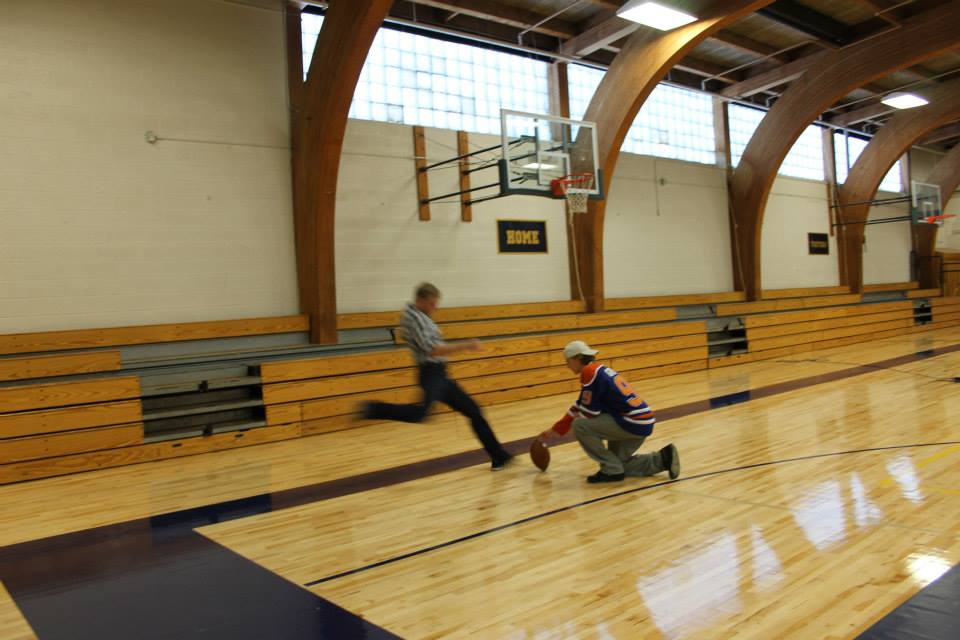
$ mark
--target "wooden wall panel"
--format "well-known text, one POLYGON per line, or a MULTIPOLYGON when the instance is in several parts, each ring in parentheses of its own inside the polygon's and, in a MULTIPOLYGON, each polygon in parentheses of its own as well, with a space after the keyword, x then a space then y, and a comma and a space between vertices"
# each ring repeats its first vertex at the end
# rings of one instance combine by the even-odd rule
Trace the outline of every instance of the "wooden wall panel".
POLYGON ((0 335, 0 354, 35 353, 54 351, 195 340, 281 333, 303 332, 309 329, 307 316, 297 316, 257 318, 237 320, 166 324, 111 328, 13 334, 0 335))
POLYGON ((293 130, 298 136, 292 140, 294 171, 294 211, 301 310, 311 317, 311 341, 319 343, 337 342, 336 259, 334 227, 338 178, 348 112, 356 85, 373 39, 392 5, 392 0, 354 0, 350 2, 335 2, 330 4, 316 44, 302 93, 302 108, 298 115, 298 124, 293 130))
POLYGON ((96 351, 84 353, 16 358, 0 358, 0 381, 6 381, 30 379, 117 370, 121 368, 120 351, 96 351))
MULTIPOLYGON (((440 308, 435 313, 433 318, 437 323, 508 318, 528 316, 539 316, 582 313, 586 310, 583 301, 550 301, 544 302, 440 308)), ((393 328, 399 326, 401 314, 400 310, 394 311, 338 314, 338 329, 345 329, 379 327, 393 328)))
POLYGON ((16 437, 131 423, 142 421, 142 408, 140 400, 128 400, 130 401, 110 402, 57 409, 0 414, 0 438, 16 437))
POLYGON ((739 302, 745 300, 745 294, 741 291, 701 294, 691 294, 660 296, 643 297, 609 298, 604 301, 604 308, 608 311, 663 307, 670 307, 690 305, 699 305, 728 302, 739 302))
POLYGON ((139 378, 135 376, 122 377, 83 381, 16 386, 0 388, 0 412, 5 413, 112 401, 124 399, 140 398, 139 378))
POLYGON ((143 424, 130 424, 119 426, 72 431, 36 436, 0 440, 0 464, 12 462, 67 455, 91 451, 104 450, 141 444, 143 440, 143 424))
POLYGON ((210 452, 300 437, 300 425, 288 425, 274 428, 260 428, 247 431, 218 434, 202 438, 189 438, 76 454, 50 459, 33 460, 0 465, 0 484, 23 481, 113 467, 210 452))

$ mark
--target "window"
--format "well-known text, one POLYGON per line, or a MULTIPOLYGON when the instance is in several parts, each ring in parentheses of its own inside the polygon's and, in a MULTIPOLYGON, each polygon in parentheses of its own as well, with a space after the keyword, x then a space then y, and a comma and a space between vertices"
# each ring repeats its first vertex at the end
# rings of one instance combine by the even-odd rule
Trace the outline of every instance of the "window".
MULTIPOLYGON (((846 135, 841 132, 834 132, 834 140, 837 182, 841 184, 845 182, 850 169, 870 141, 856 136, 846 135)), ((885 176, 881 182, 879 189, 883 191, 894 192, 902 192, 903 188, 899 160, 885 176)))
MULTIPOLYGON (((547 63, 530 58, 388 29, 380 29, 372 45, 355 91, 348 117, 493 134, 500 134, 500 108, 536 113, 548 113, 547 63)), ((304 69, 306 73, 323 17, 304 13, 302 21, 304 69)))
MULTIPOLYGON (((711 164, 716 163, 712 98, 705 94, 661 84, 656 87, 643 105, 626 136, 621 150, 634 153, 711 164)), ((605 72, 580 65, 570 65, 568 71, 571 118, 582 119, 591 100, 605 72)))
MULTIPOLYGON (((821 181, 825 180, 822 137, 822 128, 816 125, 809 125, 794 144, 779 168, 778 174, 821 181)), ((731 159, 734 166, 738 166, 746 147, 765 115, 765 111, 735 104, 729 106, 729 118, 731 159)))

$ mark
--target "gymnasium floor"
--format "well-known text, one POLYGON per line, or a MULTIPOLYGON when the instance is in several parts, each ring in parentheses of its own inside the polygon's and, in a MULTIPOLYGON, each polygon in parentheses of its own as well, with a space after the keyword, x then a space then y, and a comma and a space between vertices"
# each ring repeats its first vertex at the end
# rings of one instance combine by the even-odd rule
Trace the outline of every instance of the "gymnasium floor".
MULTIPOLYGON (((733 367, 640 381, 635 385, 661 420, 643 451, 676 442, 684 465, 680 479, 671 483, 664 475, 599 486, 583 482, 596 468, 573 441, 555 446, 550 470, 540 474, 524 456, 501 473, 490 473, 463 417, 443 414, 422 425, 387 424, 286 442, 0 487, 0 638, 164 638, 706 638, 956 638, 960 622, 960 383, 960 328, 951 328, 733 367)), ((573 397, 569 394, 490 407, 485 412, 500 437, 521 452, 531 437, 561 416, 573 397)))

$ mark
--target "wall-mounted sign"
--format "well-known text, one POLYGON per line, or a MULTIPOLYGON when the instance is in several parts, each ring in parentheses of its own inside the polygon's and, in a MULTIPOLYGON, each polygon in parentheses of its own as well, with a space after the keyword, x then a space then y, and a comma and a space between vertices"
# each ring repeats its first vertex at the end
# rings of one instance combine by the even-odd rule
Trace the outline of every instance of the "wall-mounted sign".
POLYGON ((828 235, 825 233, 808 233, 808 240, 809 254, 814 255, 825 255, 829 254, 829 244, 828 235))
POLYGON ((512 220, 497 220, 499 252, 504 253, 547 253, 546 221, 512 220))

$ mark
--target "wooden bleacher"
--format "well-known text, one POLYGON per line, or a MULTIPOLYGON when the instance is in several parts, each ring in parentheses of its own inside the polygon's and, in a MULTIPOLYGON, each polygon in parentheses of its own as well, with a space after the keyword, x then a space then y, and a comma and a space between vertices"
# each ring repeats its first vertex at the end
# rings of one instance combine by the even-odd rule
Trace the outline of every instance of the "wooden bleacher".
MULTIPOLYGON (((163 327, 150 338, 149 331, 90 331, 0 337, 0 386, 0 483, 186 455, 365 426, 356 416, 357 405, 367 399, 409 403, 419 398, 415 368, 406 347, 395 344, 352 353, 257 361, 255 365, 265 420, 255 428, 154 442, 144 441, 144 413, 138 377, 123 374, 117 350, 75 351, 95 346, 120 346, 127 340, 160 341, 264 332, 306 331, 302 317, 233 324, 163 327), (58 352, 12 357, 38 345, 58 352), (54 376, 54 382, 36 382, 54 376)), ((586 315, 580 302, 554 302, 440 309, 436 317, 447 339, 482 338, 482 350, 453 356, 450 372, 483 406, 576 391, 578 383, 564 365, 561 349, 571 339, 582 339, 601 349, 603 361, 634 380, 731 365, 883 337, 960 324, 960 298, 937 297, 911 284, 882 289, 900 298, 867 303, 844 287, 813 288, 765 291, 759 301, 745 302, 742 292, 610 299, 607 312, 586 315), (920 308, 914 299, 931 297, 930 305, 920 308), (739 337, 719 339, 732 331, 739 337)), ((398 312, 339 315, 340 330, 394 329, 398 312)))
MULTIPOLYGON (((450 373, 482 406, 572 391, 578 388, 577 381, 566 368, 561 353, 562 347, 572 339, 583 339, 603 349, 607 362, 635 379, 706 368, 707 341, 704 321, 699 321, 626 328, 582 330, 484 341, 481 351, 459 354, 451 358, 450 373)), ((300 418, 305 435, 346 428, 353 423, 357 405, 364 400, 375 399, 391 402, 414 402, 419 396, 415 369, 408 349, 399 349, 386 352, 264 363, 260 371, 269 426, 300 418)), ((489 328, 483 327, 477 330, 483 335, 489 328)), ((437 411, 445 411, 447 407, 438 406, 437 411)))
MULTIPOLYGON (((307 331, 306 316, 285 317, 32 333, 0 335, 0 484, 205 451, 233 445, 247 434, 224 434, 201 439, 147 443, 144 437, 144 414, 140 376, 123 373, 120 351, 112 347, 307 331)), ((269 433, 259 433, 246 441, 266 441, 269 433)), ((285 433, 286 437, 295 437, 300 434, 285 433)))

